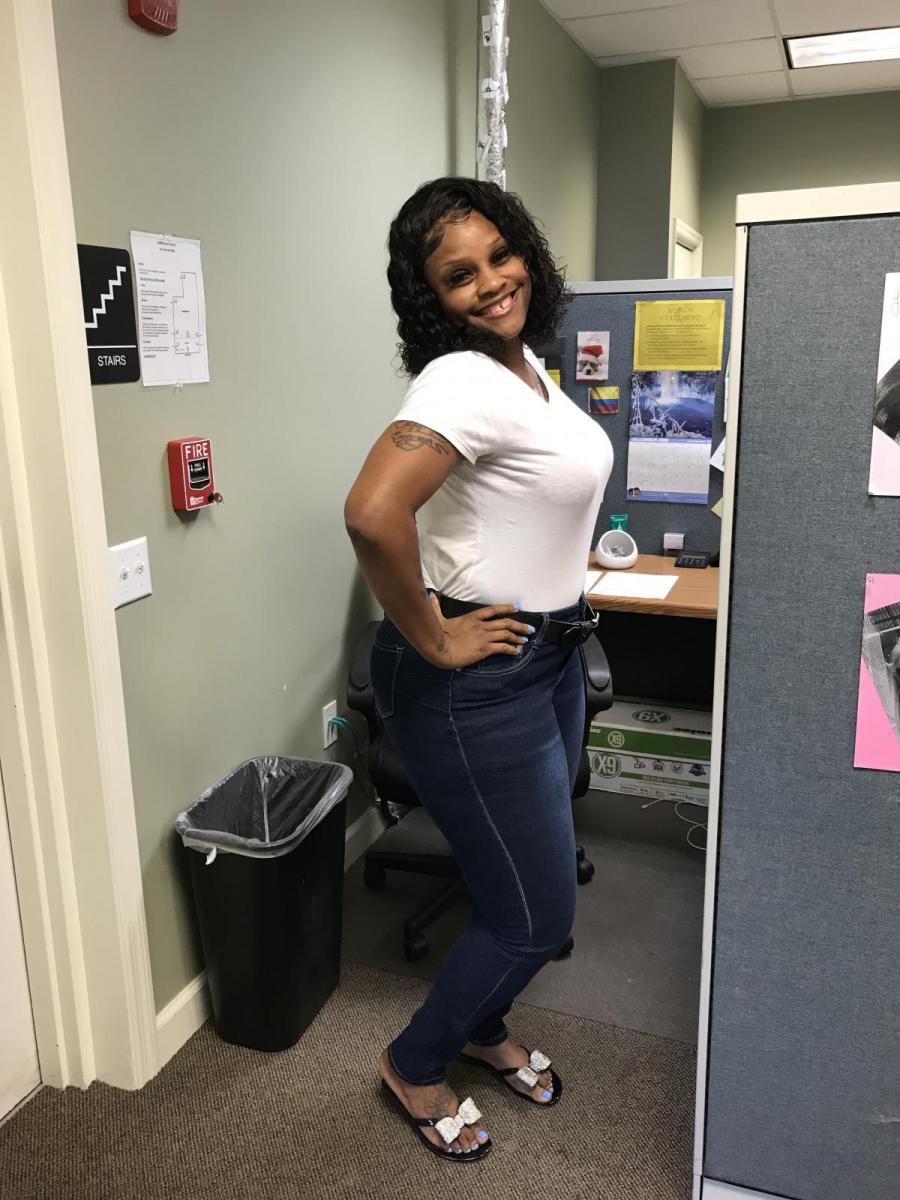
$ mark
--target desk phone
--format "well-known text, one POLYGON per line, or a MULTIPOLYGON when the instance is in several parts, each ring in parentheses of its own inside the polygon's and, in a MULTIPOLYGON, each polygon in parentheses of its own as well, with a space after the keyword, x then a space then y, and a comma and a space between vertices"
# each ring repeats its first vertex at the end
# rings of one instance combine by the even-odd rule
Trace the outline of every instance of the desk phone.
POLYGON ((675 567, 688 568, 707 568, 710 562, 710 555, 705 552, 682 552, 677 558, 675 562, 675 567))

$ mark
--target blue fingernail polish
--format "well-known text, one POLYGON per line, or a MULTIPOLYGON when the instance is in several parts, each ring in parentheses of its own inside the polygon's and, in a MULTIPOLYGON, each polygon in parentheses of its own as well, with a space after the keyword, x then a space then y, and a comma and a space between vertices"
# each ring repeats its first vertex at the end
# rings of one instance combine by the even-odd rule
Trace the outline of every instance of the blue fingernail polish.
POLYGON ((544 1090, 543 1093, 543 1099, 547 1100, 551 1097, 552 1093, 552 1092, 548 1090, 544 1090))
POLYGON ((529 624, 529 629, 532 634, 536 632, 535 627, 530 625, 529 624))
POLYGON ((487 1132, 483 1130, 479 1130, 478 1133, 478 1137, 483 1139, 487 1138, 487 1132))
POLYGON ((517 611, 521 611, 521 604, 518 602, 514 602, 514 606, 517 611))

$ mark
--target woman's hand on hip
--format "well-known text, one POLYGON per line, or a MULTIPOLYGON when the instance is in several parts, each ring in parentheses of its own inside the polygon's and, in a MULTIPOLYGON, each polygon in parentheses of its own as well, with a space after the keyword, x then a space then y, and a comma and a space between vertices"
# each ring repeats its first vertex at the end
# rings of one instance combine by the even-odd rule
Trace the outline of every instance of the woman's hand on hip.
POLYGON ((518 655, 534 631, 533 627, 515 619, 517 608, 512 604, 491 605, 455 618, 446 618, 441 611, 438 596, 432 595, 431 600, 441 631, 439 645, 424 656, 435 665, 446 668, 457 668, 469 666, 490 655, 499 653, 518 655))

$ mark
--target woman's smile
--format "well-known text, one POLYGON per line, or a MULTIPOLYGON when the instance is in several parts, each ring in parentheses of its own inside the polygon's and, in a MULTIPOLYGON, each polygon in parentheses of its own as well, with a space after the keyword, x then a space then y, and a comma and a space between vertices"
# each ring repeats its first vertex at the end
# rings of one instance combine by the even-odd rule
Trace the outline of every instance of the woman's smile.
POLYGON ((477 315, 487 318, 494 318, 507 315, 512 309, 518 296, 519 289, 516 288, 501 299, 486 308, 480 310, 477 315))

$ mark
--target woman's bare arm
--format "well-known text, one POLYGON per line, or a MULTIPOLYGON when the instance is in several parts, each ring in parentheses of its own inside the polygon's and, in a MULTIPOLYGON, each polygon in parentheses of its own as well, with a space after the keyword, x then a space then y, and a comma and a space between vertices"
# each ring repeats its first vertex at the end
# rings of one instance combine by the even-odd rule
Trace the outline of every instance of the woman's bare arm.
POLYGON ((515 611, 515 605, 495 605, 462 618, 444 619, 428 596, 422 575, 415 512, 433 495, 463 459, 450 442, 428 427, 409 421, 394 422, 375 443, 345 502, 345 522, 363 573, 380 603, 409 642, 425 657, 437 665, 464 666, 492 652, 516 653, 529 626, 502 617, 515 611))

